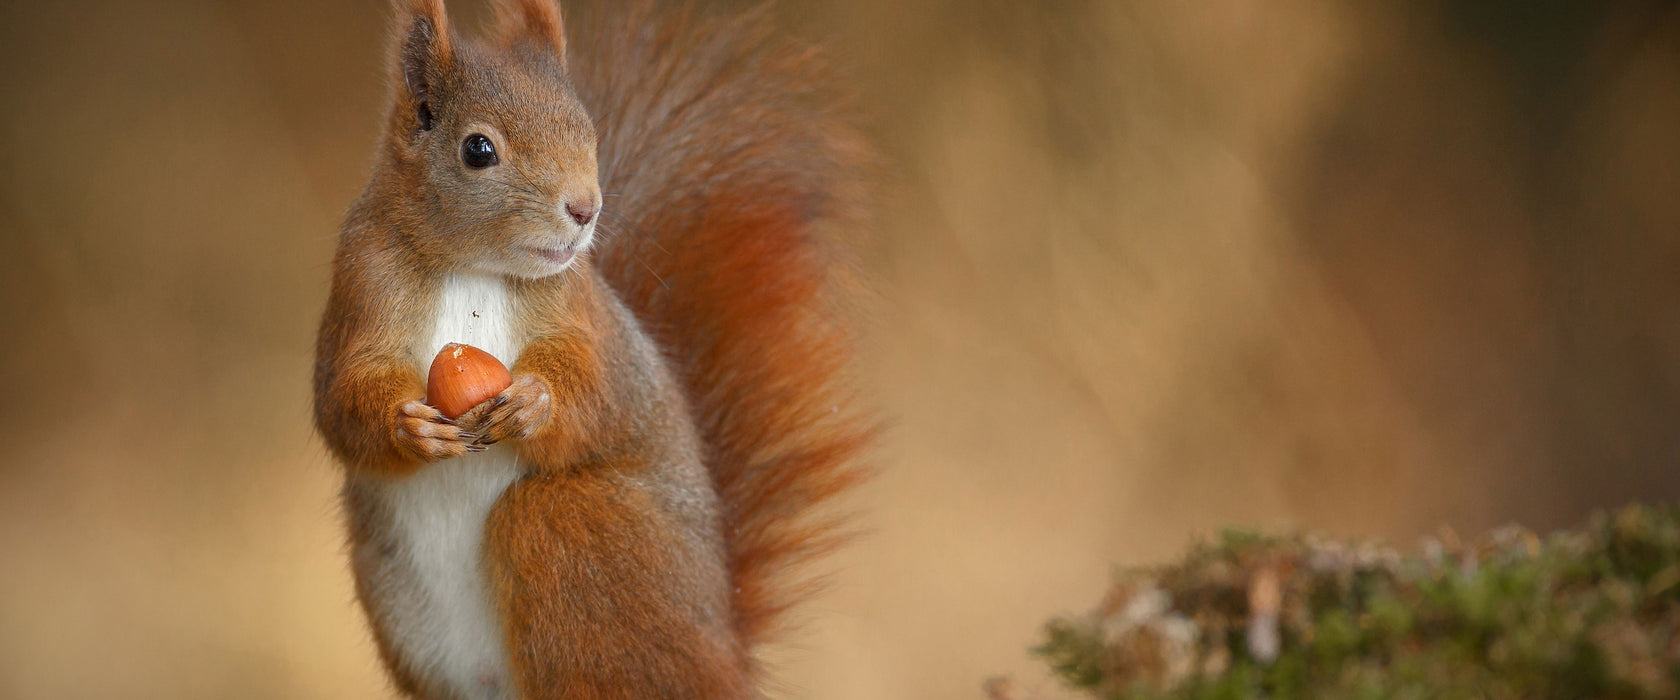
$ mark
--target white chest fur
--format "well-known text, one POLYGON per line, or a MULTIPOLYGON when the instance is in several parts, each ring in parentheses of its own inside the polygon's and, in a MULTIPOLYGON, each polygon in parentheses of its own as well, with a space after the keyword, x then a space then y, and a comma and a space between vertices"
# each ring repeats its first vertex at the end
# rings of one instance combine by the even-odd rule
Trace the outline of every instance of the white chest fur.
MULTIPOLYGON (((512 697, 501 627, 488 587, 482 560, 482 541, 487 514, 501 494, 516 478, 520 470, 511 447, 499 445, 490 450, 432 464, 409 477, 382 485, 379 492, 391 523, 398 554, 390 572, 402 593, 387 609, 383 619, 392 642, 413 675, 450 688, 457 697, 474 700, 512 697)), ((515 325, 513 302, 502 278, 485 276, 454 276, 445 281, 438 303, 438 314, 430 338, 422 338, 413 351, 423 377, 438 349, 448 342, 462 342, 481 348, 511 367, 524 341, 515 325)))

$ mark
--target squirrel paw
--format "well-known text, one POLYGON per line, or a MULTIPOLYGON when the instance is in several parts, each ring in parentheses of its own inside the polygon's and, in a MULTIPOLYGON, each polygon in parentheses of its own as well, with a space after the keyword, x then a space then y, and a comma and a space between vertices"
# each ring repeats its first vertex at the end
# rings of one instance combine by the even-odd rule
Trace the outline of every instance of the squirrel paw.
POLYGON ((461 416, 456 422, 477 434, 471 445, 478 446, 491 445, 505 439, 521 439, 531 437, 549 422, 553 409, 553 402, 546 383, 534 375, 522 374, 516 376, 511 386, 496 396, 488 399, 461 416))
POLYGON ((417 400, 412 400, 401 405, 398 415, 395 442, 401 451, 424 462, 430 462, 486 450, 485 446, 475 443, 481 436, 463 429, 456 423, 443 416, 437 409, 417 400))

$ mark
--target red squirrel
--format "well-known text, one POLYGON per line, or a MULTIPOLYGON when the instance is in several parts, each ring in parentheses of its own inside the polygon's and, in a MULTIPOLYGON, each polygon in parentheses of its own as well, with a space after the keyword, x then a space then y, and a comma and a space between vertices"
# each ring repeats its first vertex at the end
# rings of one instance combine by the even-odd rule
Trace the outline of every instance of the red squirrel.
POLYGON ((400 692, 416 698, 746 698, 762 696, 762 672, 753 651, 783 625, 783 612, 810 588, 790 571, 838 543, 838 531, 822 506, 863 478, 859 458, 874 430, 843 387, 851 334, 834 309, 842 259, 827 233, 863 219, 862 179, 871 152, 849 122, 820 54, 774 36, 762 12, 727 19, 627 2, 582 30, 566 31, 555 0, 499 0, 484 38, 467 40, 452 31, 441 0, 396 0, 388 115, 371 180, 343 223, 317 344, 315 425, 346 474, 342 491, 356 591, 389 674, 400 692), (479 346, 512 368, 513 386, 452 421, 424 402, 427 362, 448 341, 479 346))

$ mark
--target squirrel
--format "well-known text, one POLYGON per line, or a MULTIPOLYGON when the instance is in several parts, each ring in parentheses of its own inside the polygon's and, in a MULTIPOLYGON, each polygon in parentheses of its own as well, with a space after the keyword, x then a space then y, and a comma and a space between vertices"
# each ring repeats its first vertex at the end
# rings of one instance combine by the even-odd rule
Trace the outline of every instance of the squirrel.
POLYGON ((812 589, 796 566, 837 546, 846 530, 825 504, 866 478, 861 459, 876 430, 844 385, 853 337, 834 301, 848 275, 833 232, 863 222, 868 149, 819 52, 775 36, 763 11, 721 18, 629 1, 579 31, 567 32, 555 0, 492 0, 492 22, 481 39, 454 33, 441 0, 395 0, 389 55, 391 96, 370 182, 344 218, 316 346, 315 426, 345 475, 342 493, 356 593, 393 684, 416 698, 761 698, 765 672, 754 651, 786 626, 785 612, 812 589), (447 341, 475 344, 511 367, 513 385, 452 421, 424 401, 426 364, 447 341))

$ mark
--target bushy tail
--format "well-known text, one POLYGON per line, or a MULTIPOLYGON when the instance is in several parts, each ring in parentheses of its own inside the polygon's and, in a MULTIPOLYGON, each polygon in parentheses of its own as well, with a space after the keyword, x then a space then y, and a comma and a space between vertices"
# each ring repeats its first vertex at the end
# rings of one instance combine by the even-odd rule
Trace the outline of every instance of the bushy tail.
POLYGON ((842 532, 821 506, 863 478, 859 457, 874 429, 849 402, 842 381, 854 338, 835 310, 833 292, 849 280, 828 234, 859 223, 870 151, 847 119, 827 67, 814 50, 776 39, 763 10, 728 19, 701 18, 690 10, 656 11, 648 2, 627 2, 597 16, 568 16, 568 62, 599 133, 606 230, 598 258, 602 272, 668 353, 688 392, 723 505, 738 634, 749 647, 767 639, 788 607, 809 591, 809 582, 792 574, 799 563, 834 547, 842 532))

